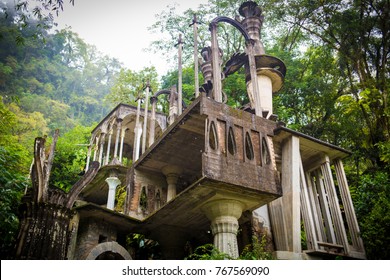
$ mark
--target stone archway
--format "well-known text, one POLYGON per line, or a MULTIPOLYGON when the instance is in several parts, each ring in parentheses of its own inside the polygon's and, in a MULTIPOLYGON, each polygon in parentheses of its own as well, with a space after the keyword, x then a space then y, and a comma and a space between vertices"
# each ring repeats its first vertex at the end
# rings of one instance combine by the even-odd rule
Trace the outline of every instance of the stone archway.
POLYGON ((131 256, 130 255, 126 249, 116 242, 112 241, 113 242, 107 242, 101 243, 96 246, 91 250, 86 259, 89 260, 95 260, 100 258, 101 259, 102 254, 107 254, 111 256, 115 256, 115 259, 119 259, 123 258, 125 260, 132 260, 131 256))

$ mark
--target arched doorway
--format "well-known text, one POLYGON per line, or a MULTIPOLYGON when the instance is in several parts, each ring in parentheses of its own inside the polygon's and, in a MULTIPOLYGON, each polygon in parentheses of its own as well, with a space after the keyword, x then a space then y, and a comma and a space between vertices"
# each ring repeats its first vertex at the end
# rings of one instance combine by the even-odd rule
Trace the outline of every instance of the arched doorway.
POLYGON ((101 243, 96 246, 91 250, 86 259, 89 260, 132 260, 132 259, 130 255, 126 249, 116 242, 112 241, 113 242, 107 242, 101 243))

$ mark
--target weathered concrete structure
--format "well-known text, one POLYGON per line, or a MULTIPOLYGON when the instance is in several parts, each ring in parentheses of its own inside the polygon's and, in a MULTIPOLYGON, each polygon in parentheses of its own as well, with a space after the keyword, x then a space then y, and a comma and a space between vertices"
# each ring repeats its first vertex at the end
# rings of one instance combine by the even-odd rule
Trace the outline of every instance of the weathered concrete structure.
MULTIPOLYGON (((202 51, 203 62, 201 66, 205 79, 200 95, 187 107, 182 104, 181 92, 174 89, 160 91, 150 97, 151 110, 141 109, 140 100, 137 108, 120 104, 93 130, 89 148, 85 176, 74 186, 69 194, 52 191, 34 179, 33 196, 27 197, 17 253, 17 258, 80 259, 127 259, 136 258, 127 241, 131 234, 142 234, 149 240, 158 241, 163 259, 183 259, 188 248, 212 242, 220 250, 235 258, 254 234, 267 236, 269 247, 278 259, 299 259, 343 257, 363 259, 365 255, 342 163, 348 152, 342 149, 287 128, 277 122, 272 110, 272 95, 281 88, 286 69, 282 61, 265 54, 260 38, 262 18, 260 9, 253 1, 242 4, 239 11, 244 18, 241 22, 224 17, 218 17, 210 25, 213 46, 202 51), (221 80, 238 70, 242 66, 246 68, 247 90, 251 103, 248 110, 235 109, 224 104, 221 80), (246 41, 246 53, 233 56, 222 69, 216 33, 219 22, 232 24, 242 33, 246 41), (155 111, 161 95, 169 96, 169 117, 155 111), (117 188, 125 188, 125 205, 117 205, 117 188), (306 238, 306 248, 302 248, 301 237, 303 231, 306 238)), ((39 156, 43 148, 38 146, 33 174, 40 174, 47 168, 39 156)))

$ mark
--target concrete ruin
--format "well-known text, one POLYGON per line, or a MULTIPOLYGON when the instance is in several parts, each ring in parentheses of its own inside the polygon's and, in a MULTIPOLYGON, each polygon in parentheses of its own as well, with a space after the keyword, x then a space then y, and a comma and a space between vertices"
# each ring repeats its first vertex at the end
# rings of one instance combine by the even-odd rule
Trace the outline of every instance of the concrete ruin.
POLYGON ((44 138, 36 139, 33 172, 33 187, 23 200, 21 224, 16 255, 18 259, 137 259, 137 254, 129 247, 128 238, 134 234, 142 234, 146 239, 158 242, 162 259, 183 259, 197 246, 210 243, 233 258, 237 258, 245 246, 251 243, 252 235, 266 236, 267 246, 276 259, 315 259, 340 257, 364 260, 365 254, 342 162, 350 153, 341 148, 292 130, 279 123, 272 109, 272 95, 281 88, 286 71, 284 63, 277 58, 265 54, 260 35, 263 17, 256 3, 250 1, 242 4, 239 10, 242 20, 218 17, 210 23, 212 45, 202 50, 203 61, 201 67, 205 82, 193 102, 187 105, 182 103, 181 86, 151 94, 148 84, 145 89, 145 100, 143 109, 139 98, 137 107, 121 104, 112 110, 93 130, 89 147, 85 175, 66 193, 48 187, 48 178, 52 159, 44 155, 44 138), (233 108, 225 104, 221 80, 245 66, 247 87, 250 103, 246 110, 233 108), (223 69, 217 37, 219 23, 231 24, 240 31, 246 42, 245 53, 232 56, 223 69), (169 96, 169 115, 157 112, 158 104, 162 96, 169 96), (125 197, 124 204, 119 206, 116 199, 118 188, 123 188, 125 197), (302 234, 306 237, 302 247, 302 234))

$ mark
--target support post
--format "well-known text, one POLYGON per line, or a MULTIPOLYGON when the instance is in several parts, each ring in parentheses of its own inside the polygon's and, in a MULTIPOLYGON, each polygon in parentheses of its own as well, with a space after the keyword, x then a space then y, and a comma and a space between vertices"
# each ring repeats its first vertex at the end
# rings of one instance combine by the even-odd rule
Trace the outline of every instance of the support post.
POLYGON ((198 53, 198 43, 197 36, 198 38, 197 31, 197 19, 196 14, 194 14, 193 21, 194 39, 194 62, 195 88, 195 97, 198 97, 199 95, 199 72, 198 53))
POLYGON ((135 129, 134 127, 134 131, 135 137, 134 135, 133 154, 133 162, 137 161, 139 157, 140 143, 140 139, 142 131, 142 126, 140 123, 140 117, 141 103, 141 99, 142 98, 138 97, 137 111, 135 129))
POLYGON ((167 197, 167 202, 171 200, 176 196, 177 190, 177 185, 178 179, 181 173, 181 168, 174 166, 166 166, 162 169, 162 173, 166 176, 167 184, 168 184, 167 197))
POLYGON ((233 258, 238 258, 239 255, 237 239, 237 234, 239 226, 238 219, 241 217, 244 206, 242 203, 236 200, 226 199, 221 199, 208 202, 201 208, 207 217, 211 222, 211 227, 212 233, 214 237, 214 245, 217 249, 233 258))
POLYGON ((250 82, 253 88, 247 90, 250 95, 252 95, 251 100, 254 104, 255 114, 258 116, 263 117, 262 113, 261 102, 259 94, 259 86, 257 80, 256 61, 255 63, 254 49, 253 51, 254 45, 254 41, 248 41, 246 46, 248 58, 250 74, 250 82))
POLYGON ((148 145, 149 147, 154 143, 155 133, 156 112, 156 109, 157 97, 153 96, 150 98, 152 107, 150 124, 149 131, 149 141, 148 145))
POLYGON ((109 161, 110 153, 110 149, 112 137, 112 129, 109 133, 108 140, 107 149, 105 161, 105 165, 108 165, 109 161))
POLYGON ((114 154, 114 158, 117 158, 118 156, 118 150, 120 135, 121 129, 122 119, 117 119, 117 129, 115 143, 114 154))
POLYGON ((85 171, 88 171, 89 168, 91 155, 92 151, 92 146, 91 143, 88 147, 87 157, 86 168, 85 166, 85 171))
POLYGON ((105 141, 105 133, 101 133, 100 138, 100 142, 99 157, 99 163, 100 163, 102 167, 103 165, 103 153, 105 141))
POLYGON ((122 129, 121 138, 120 148, 119 155, 119 160, 122 164, 123 149, 124 143, 125 134, 126 130, 124 129, 122 129))
POLYGON ((222 93, 221 72, 221 67, 220 63, 219 50, 217 36, 217 23, 210 25, 211 30, 212 42, 211 40, 212 55, 212 59, 213 81, 213 90, 214 94, 213 96, 214 100, 218 102, 222 102, 222 93))
POLYGON ((178 49, 178 113, 177 113, 179 117, 182 113, 182 42, 182 36, 183 35, 179 34, 178 49))
POLYGON ((288 246, 288 251, 296 253, 301 253, 301 225, 300 221, 301 217, 300 212, 300 161, 299 138, 295 136, 291 136, 283 145, 282 152, 282 177, 283 195, 282 199, 283 201, 286 225, 288 246))
POLYGON ((147 130, 148 112, 148 106, 150 85, 148 80, 145 93, 146 91, 144 110, 144 122, 142 144, 142 153, 144 153, 146 149, 147 134, 147 130))
POLYGON ((111 176, 113 177, 109 177, 104 181, 106 181, 109 187, 109 189, 107 201, 107 207, 108 209, 113 210, 115 205, 115 198, 116 190, 117 186, 121 183, 119 179, 115 176, 111 176))

